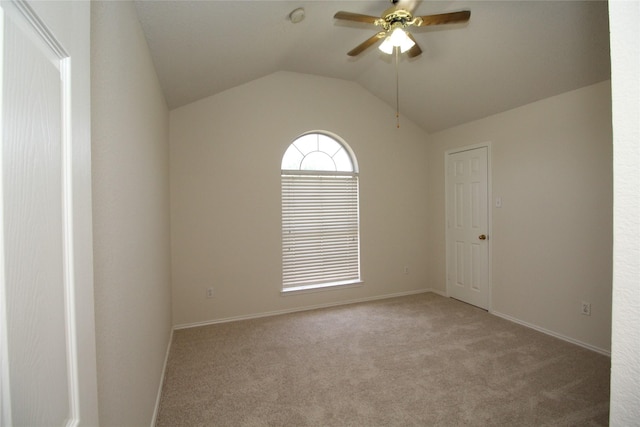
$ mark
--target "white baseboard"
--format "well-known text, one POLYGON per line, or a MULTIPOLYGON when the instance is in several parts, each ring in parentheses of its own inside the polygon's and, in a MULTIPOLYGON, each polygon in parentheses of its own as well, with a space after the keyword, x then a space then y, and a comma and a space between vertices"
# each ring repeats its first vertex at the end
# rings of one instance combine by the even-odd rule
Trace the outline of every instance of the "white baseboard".
POLYGON ((445 291, 440 290, 431 288, 427 291, 434 293, 443 297, 447 298, 449 297, 445 291))
POLYGON ((335 302, 294 308, 246 315, 236 316, 225 318, 193 323, 175 325, 174 330, 184 329, 222 323, 266 317, 278 315, 324 308, 371 301, 391 298, 405 296, 429 292, 440 293, 429 288, 423 288, 423 289, 376 296, 335 302))
POLYGON ((151 422, 151 427, 155 427, 157 419, 163 386, 165 375, 167 365, 173 338, 173 328, 170 333, 169 340, 166 351, 163 366, 162 368, 160 381, 155 405, 151 422))
POLYGON ((521 320, 506 314, 495 311, 490 311, 490 313, 499 317, 535 330, 554 337, 563 340, 609 357, 611 357, 611 352, 581 341, 575 339, 558 333, 527 322, 521 320))
MULTIPOLYGON (((242 320, 246 320, 291 313, 358 303, 431 292, 444 297, 448 297, 447 292, 431 288, 423 288, 423 289, 349 300, 294 308, 225 318, 186 324, 175 325, 171 333, 163 367, 161 379, 152 420, 151 427, 155 426, 158 413, 165 373, 173 337, 173 331, 181 329, 224 323, 242 320)), ((538 326, 521 320, 506 314, 495 311, 489 311, 491 314, 532 329, 601 354, 611 357, 611 352, 538 326)))
MULTIPOLYGON (((199 322, 175 325, 172 330, 186 329, 189 328, 243 320, 253 319, 297 312, 338 306, 398 297, 431 292, 444 297, 448 297, 447 293, 438 289, 428 288, 425 288, 416 290, 375 296, 315 305, 299 307, 295 308, 230 317, 199 322)), ((601 348, 544 328, 503 313, 497 311, 489 310, 490 313, 504 319, 535 330, 554 337, 577 345, 595 352, 611 357, 611 352, 601 348)), ((168 347, 165 362, 165 368, 169 352, 168 347)), ((160 395, 160 391, 158 397, 158 406, 160 395)), ((164 366, 163 368, 163 379, 164 377, 164 366)))

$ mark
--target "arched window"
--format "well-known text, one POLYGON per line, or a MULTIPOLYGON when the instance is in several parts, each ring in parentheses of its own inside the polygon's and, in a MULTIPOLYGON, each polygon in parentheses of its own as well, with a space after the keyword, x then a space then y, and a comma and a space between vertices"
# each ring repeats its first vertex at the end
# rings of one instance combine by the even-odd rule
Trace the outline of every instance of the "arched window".
POLYGON ((291 291, 360 283, 359 238, 358 171, 355 156, 346 143, 327 133, 312 132, 298 137, 287 149, 282 159, 281 170, 282 202, 283 287, 283 291, 291 291))

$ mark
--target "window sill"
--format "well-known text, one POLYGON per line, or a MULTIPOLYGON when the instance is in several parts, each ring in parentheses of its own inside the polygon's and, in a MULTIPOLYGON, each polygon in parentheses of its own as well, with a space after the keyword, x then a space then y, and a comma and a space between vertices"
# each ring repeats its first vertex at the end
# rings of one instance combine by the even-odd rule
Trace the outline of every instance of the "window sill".
POLYGON ((337 282, 324 284, 304 286, 294 287, 281 290, 281 296, 285 296, 302 294, 320 292, 341 289, 351 288, 363 286, 364 282, 360 280, 353 281, 337 282))

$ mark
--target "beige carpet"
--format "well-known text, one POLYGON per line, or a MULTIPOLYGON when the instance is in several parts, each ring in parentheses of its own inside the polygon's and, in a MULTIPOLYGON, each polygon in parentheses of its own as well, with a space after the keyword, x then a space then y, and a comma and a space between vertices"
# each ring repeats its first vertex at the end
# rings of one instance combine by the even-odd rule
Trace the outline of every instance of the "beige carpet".
POLYGON ((466 304, 429 293, 418 295, 175 331, 170 353, 156 426, 448 426, 471 425, 538 426, 608 425, 610 358, 499 318, 466 304))

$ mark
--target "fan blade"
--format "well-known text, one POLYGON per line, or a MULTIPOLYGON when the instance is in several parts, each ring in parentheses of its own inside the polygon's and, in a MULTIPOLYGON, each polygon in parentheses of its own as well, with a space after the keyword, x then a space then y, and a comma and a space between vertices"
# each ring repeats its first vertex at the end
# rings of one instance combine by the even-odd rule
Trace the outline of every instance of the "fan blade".
POLYGON ((338 11, 334 16, 335 19, 338 19, 351 21, 365 23, 374 24, 380 18, 372 16, 349 12, 343 11, 338 11))
POLYGON ((456 12, 423 16, 419 17, 423 22, 415 25, 420 26, 437 25, 451 23, 462 22, 466 22, 469 20, 471 12, 469 11, 459 11, 461 12, 456 12))
POLYGON ((423 52, 417 43, 417 42, 411 33, 407 32, 408 37, 415 43, 413 47, 408 50, 407 53, 408 57, 412 58, 417 56, 421 54, 423 52))
POLYGON ((376 43, 380 39, 386 36, 385 32, 381 31, 368 39, 347 53, 350 56, 356 56, 369 47, 376 43))

